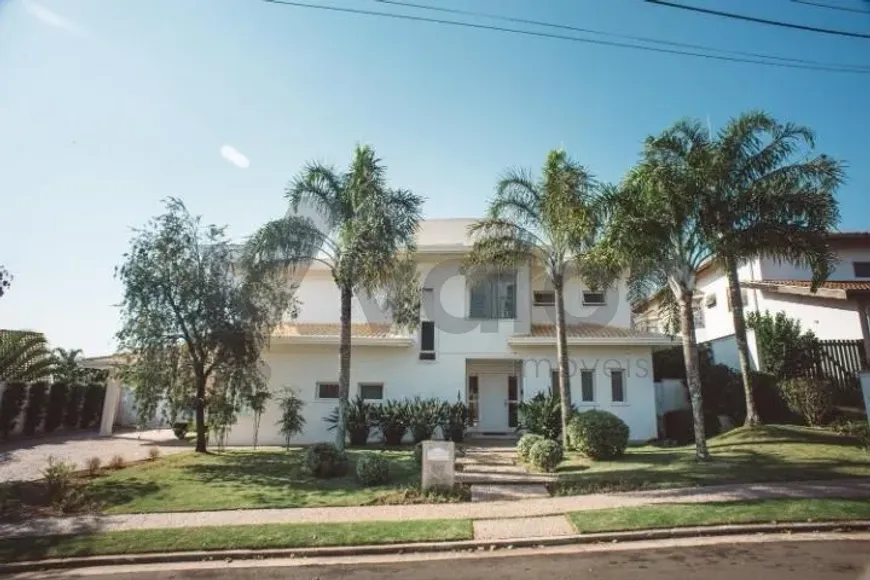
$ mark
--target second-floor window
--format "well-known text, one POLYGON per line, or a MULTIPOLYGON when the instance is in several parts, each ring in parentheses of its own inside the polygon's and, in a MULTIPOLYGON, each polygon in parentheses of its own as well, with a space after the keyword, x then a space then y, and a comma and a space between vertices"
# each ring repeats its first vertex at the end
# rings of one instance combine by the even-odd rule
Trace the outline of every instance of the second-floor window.
POLYGON ((582 295, 582 299, 583 305, 606 305, 606 296, 604 292, 583 291, 582 295))
POLYGON ((429 360, 431 361, 436 359, 435 344, 435 329, 433 321, 422 321, 420 328, 420 347, 419 360, 429 360))
POLYGON ((555 291, 533 291, 533 302, 535 306, 550 306, 555 305, 555 291))
POLYGON ((870 278, 870 262, 853 262, 854 276, 857 278, 870 278))
POLYGON ((475 319, 511 319, 516 317, 516 272, 510 272, 491 275, 473 285, 470 290, 469 317, 475 319))

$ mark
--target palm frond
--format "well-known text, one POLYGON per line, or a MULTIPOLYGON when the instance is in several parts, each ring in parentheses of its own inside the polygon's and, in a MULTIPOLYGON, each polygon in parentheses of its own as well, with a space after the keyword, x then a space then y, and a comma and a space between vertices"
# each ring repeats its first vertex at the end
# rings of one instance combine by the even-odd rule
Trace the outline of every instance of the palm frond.
POLYGON ((339 173, 334 167, 318 163, 308 163, 297 176, 292 179, 285 189, 285 194, 294 213, 299 212, 300 207, 307 206, 313 208, 325 223, 328 230, 333 230, 344 216, 349 212, 346 201, 342 195, 345 189, 345 176, 339 173))
POLYGON ((488 208, 488 216, 495 219, 508 220, 527 228, 534 228, 539 227, 541 222, 540 207, 541 196, 537 185, 529 172, 521 169, 512 169, 505 172, 498 182, 495 195, 488 208))
POLYGON ((55 360, 50 351, 44 336, 38 333, 19 331, 1 331, 0 336, 0 381, 12 382, 14 381, 29 382, 48 379, 55 369, 55 360))
POLYGON ((320 261, 333 268, 334 262, 338 258, 334 242, 329 239, 328 235, 316 226, 311 218, 291 214, 281 219, 268 222, 246 241, 242 253, 242 263, 251 271, 276 269, 293 271, 304 270, 314 261, 320 261), (320 258, 321 254, 325 255, 331 262, 320 258))

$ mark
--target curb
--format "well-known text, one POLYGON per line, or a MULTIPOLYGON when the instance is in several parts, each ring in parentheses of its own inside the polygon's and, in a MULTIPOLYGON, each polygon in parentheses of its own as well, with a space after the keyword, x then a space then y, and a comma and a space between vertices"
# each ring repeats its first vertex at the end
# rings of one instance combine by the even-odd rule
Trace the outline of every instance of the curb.
POLYGON ((68 569, 83 567, 192 562, 220 560, 257 560, 281 558, 338 557, 462 551, 493 551, 498 549, 533 548, 579 544, 614 543, 678 538, 727 536, 757 534, 870 531, 870 520, 853 520, 849 521, 751 524, 743 525, 724 525, 581 534, 556 537, 481 540, 309 548, 264 549, 243 549, 78 557, 0 564, 0 574, 68 569))

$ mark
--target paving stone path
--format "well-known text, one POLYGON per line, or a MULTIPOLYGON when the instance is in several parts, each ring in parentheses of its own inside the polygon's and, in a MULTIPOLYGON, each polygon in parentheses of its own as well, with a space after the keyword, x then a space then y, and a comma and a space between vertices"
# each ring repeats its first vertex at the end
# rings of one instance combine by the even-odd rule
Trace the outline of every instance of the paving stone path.
POLYGON ((466 450, 465 456, 456 462, 461 470, 457 475, 457 481, 471 484, 471 496, 472 502, 519 500, 550 497, 545 484, 555 480, 555 475, 530 473, 522 466, 515 462, 516 453, 514 447, 480 446, 468 446, 466 450))

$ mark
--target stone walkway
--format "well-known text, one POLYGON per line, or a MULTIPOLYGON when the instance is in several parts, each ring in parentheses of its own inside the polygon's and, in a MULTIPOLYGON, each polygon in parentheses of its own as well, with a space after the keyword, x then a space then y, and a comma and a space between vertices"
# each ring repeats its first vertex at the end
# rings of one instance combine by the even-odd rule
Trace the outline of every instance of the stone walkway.
POLYGON ((178 441, 170 429, 138 431, 120 432, 108 437, 102 437, 94 432, 63 434, 47 437, 21 440, 0 446, 0 482, 15 481, 27 481, 40 479, 49 457, 76 464, 78 468, 84 468, 86 461, 92 457, 99 457, 104 465, 117 454, 127 461, 137 461, 147 458, 151 449, 156 447, 164 455, 193 449, 189 443, 178 441))
POLYGON ((530 474, 523 466, 515 464, 516 452, 514 447, 485 446, 481 447, 469 446, 466 450, 465 456, 456 462, 461 470, 455 475, 458 482, 471 484, 471 502, 517 500, 550 497, 545 484, 555 480, 555 476, 550 474, 530 474))
POLYGON ((22 522, 0 522, 0 537, 81 533, 97 531, 279 523, 328 523, 366 521, 444 519, 462 519, 485 520, 513 518, 535 518, 543 516, 561 516, 568 512, 665 503, 697 503, 779 498, 870 497, 870 479, 746 484, 608 494, 598 494, 508 501, 378 506, 216 511, 209 512, 165 513, 35 519, 22 522))

